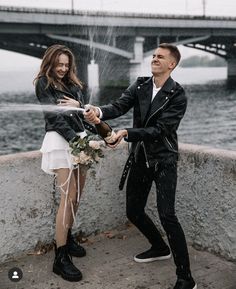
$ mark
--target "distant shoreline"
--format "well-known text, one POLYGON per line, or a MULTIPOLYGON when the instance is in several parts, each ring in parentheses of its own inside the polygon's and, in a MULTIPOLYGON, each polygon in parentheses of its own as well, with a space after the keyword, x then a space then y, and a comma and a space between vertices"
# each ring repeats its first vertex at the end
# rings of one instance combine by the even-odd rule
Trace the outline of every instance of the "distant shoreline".
MULTIPOLYGON (((14 94, 21 95, 26 93, 30 93, 34 94, 35 88, 33 84, 33 80, 36 74, 35 69, 31 70, 26 69, 21 71, 0 71, 0 103, 3 95, 9 95, 14 94)), ((179 66, 173 71, 172 75, 175 80, 183 85, 194 84, 204 84, 214 80, 227 80, 227 71, 226 67, 201 67, 197 66, 193 67, 185 67, 179 66)), ((148 65, 143 71, 137 71, 137 76, 151 76, 150 69, 148 65)))
POLYGON ((213 58, 208 56, 192 56, 182 60, 179 66, 182 68, 186 68, 203 67, 227 67, 227 63, 226 60, 218 56, 214 56, 213 58))

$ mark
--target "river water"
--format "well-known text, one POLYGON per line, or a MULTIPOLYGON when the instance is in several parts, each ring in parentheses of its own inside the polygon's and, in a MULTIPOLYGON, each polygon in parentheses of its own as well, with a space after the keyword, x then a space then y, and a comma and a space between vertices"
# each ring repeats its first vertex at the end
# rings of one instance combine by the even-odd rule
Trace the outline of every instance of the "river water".
MULTIPOLYGON (((226 86, 226 68, 178 68, 173 74, 173 78, 182 84, 186 91, 188 98, 188 107, 184 118, 179 128, 179 142, 196 144, 231 150, 236 150, 236 90, 229 90, 226 86)), ((41 112, 0 112, 0 155, 39 149, 44 135, 44 121, 41 112)), ((4 72, 0 72, 0 104, 13 103, 38 103, 34 93, 32 82, 34 75, 31 69, 23 72, 12 71, 4 72)), ((119 97, 121 91, 112 89, 107 89, 101 92, 101 97, 93 102, 102 104, 107 103, 119 97)), ((118 119, 109 122, 113 127, 120 128, 132 126, 132 113, 130 112, 118 119)))

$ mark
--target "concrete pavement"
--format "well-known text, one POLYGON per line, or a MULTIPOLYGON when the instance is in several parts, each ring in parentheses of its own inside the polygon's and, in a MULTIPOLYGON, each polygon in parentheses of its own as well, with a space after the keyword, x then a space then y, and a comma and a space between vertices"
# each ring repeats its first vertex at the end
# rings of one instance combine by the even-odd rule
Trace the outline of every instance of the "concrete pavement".
MULTIPOLYGON (((89 237, 84 244, 87 251, 87 256, 83 258, 73 258, 75 265, 83 272, 83 280, 77 283, 72 283, 65 281, 51 272, 54 253, 51 251, 43 255, 26 255, 18 259, 5 263, 0 266, 0 289, 74 289, 78 288, 87 289, 172 289, 175 282, 175 268, 173 263, 173 259, 145 264, 138 264, 133 261, 132 256, 137 253, 149 248, 149 244, 147 242, 134 227, 128 226, 94 236, 89 237), (18 282, 13 282, 8 279, 8 270, 14 267, 19 267, 23 272, 23 278, 18 282)), ((197 250, 189 246, 193 276, 194 276, 198 284, 198 289, 236 289, 236 264, 223 259, 207 252, 197 250)))

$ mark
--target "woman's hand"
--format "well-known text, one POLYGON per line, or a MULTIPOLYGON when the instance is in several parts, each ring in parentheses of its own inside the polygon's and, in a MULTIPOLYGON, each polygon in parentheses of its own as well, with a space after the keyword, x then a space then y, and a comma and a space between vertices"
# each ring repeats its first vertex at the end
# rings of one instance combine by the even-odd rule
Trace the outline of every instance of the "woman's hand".
POLYGON ((80 108, 80 102, 76 100, 71 98, 64 95, 64 99, 62 99, 58 100, 59 104, 58 102, 58 106, 68 106, 73 107, 80 108))

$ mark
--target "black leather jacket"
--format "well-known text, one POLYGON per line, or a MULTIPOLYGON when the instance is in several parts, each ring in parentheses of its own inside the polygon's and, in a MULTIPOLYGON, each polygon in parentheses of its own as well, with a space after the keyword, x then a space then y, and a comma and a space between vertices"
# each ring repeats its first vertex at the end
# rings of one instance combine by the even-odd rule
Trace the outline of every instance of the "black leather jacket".
POLYGON ((127 128, 128 134, 127 141, 132 143, 131 150, 136 156, 142 146, 146 159, 147 167, 156 165, 159 162, 170 162, 178 160, 178 151, 177 130, 181 120, 183 118, 187 105, 187 99, 183 88, 170 77, 167 80, 152 102, 153 83, 151 77, 140 77, 131 85, 126 89, 120 98, 111 104, 103 106, 101 108, 104 120, 116 118, 124 114, 132 108, 134 109, 133 114, 133 128, 127 128))
MULTIPOLYGON (((55 131, 64 137, 68 142, 78 135, 76 134, 86 129, 94 133, 98 133, 94 127, 83 120, 83 116, 74 110, 61 112, 60 110, 48 112, 45 109, 44 114, 45 124, 45 128, 46 132, 51 131, 55 131)), ((38 79, 35 90, 37 98, 42 105, 47 105, 49 104, 54 105, 58 104, 58 100, 63 99, 64 95, 74 99, 80 102, 83 107, 84 101, 82 92, 78 86, 71 86, 66 90, 60 90, 55 87, 51 85, 47 87, 47 78, 43 76, 38 79)))

